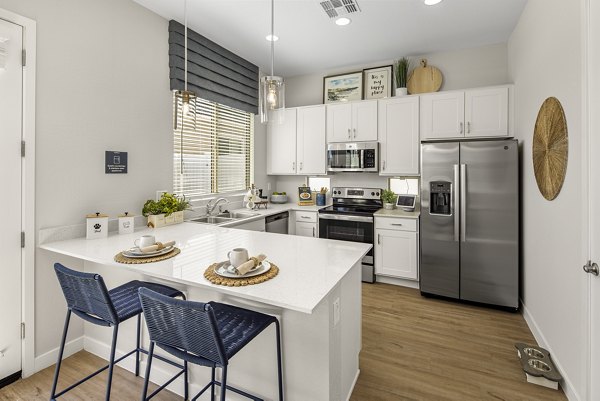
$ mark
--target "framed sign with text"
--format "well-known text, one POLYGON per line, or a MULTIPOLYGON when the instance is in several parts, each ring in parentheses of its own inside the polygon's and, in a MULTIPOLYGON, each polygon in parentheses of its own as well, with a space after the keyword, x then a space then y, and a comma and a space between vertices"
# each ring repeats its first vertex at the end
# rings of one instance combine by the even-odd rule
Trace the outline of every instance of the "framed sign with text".
POLYGON ((390 97, 392 92, 392 65, 388 66, 385 66, 368 69, 363 69, 364 83, 364 99, 378 99, 388 97, 390 97))

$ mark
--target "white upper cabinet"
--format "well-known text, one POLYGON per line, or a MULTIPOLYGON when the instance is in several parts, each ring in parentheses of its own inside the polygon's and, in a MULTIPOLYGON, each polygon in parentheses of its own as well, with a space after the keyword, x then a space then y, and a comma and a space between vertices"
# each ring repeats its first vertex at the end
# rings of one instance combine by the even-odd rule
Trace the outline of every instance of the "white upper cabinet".
POLYGON ((327 105, 327 142, 333 142, 370 141, 377 141, 377 100, 370 100, 348 103, 327 105))
POLYGON ((419 132, 419 96, 410 97, 398 97, 379 100, 378 109, 378 134, 380 145, 380 175, 419 175, 419 151, 420 147, 419 132))
MULTIPOLYGON (((297 174, 310 175, 326 174, 326 105, 317 105, 319 106, 302 107, 297 109, 297 174)), ((291 147, 289 143, 287 146, 291 147)))
POLYGON ((444 138, 454 138, 464 136, 464 102, 465 96, 464 92, 445 92, 443 93, 429 94, 421 95, 420 100, 421 112, 420 116, 421 122, 421 139, 435 138, 439 139, 444 138))
POLYGON ((267 174, 272 175, 291 175, 296 174, 296 166, 297 116, 295 108, 288 108, 282 111, 276 111, 271 114, 267 129, 267 174), (277 113, 284 113, 283 118, 279 121, 281 116, 277 113))
POLYGON ((421 139, 435 139, 477 137, 502 137, 510 136, 509 86, 475 89, 421 95, 421 139))
POLYGON ((465 93, 465 137, 509 136, 508 123, 508 87, 501 88, 496 88, 476 90, 470 90, 465 93))

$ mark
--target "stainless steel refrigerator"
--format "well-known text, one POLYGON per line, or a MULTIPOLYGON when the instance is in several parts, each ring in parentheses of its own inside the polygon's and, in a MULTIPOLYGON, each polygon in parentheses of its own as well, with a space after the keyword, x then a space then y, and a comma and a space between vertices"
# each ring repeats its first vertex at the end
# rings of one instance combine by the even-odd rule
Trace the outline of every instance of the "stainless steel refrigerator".
POLYGON ((422 174, 421 193, 421 232, 420 293, 436 295, 518 309, 519 285, 519 177, 518 144, 517 140, 441 142, 423 143, 421 149, 422 174))

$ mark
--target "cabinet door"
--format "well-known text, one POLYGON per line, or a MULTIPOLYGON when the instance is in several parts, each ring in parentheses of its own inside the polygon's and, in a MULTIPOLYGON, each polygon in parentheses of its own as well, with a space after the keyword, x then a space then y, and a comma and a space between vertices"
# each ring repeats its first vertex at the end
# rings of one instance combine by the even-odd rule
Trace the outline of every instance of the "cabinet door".
POLYGON ((371 100, 352 103, 352 131, 351 136, 353 141, 378 141, 377 124, 378 115, 377 110, 377 100, 371 100))
POLYGON ((422 95, 420 98, 420 119, 421 139, 457 138, 464 137, 464 92, 450 92, 446 93, 422 95))
POLYGON ((316 238, 318 234, 317 231, 317 226, 315 223, 303 222, 296 222, 296 235, 300 236, 311 237, 312 237, 316 238))
POLYGON ((465 92, 465 119, 466 127, 465 136, 470 137, 483 137, 508 136, 508 87, 495 88, 476 90, 470 90, 465 92))
POLYGON ((398 97, 379 101, 378 110, 378 125, 380 148, 380 175, 419 174, 419 97, 398 97))
POLYGON ((417 232, 411 232, 381 229, 377 229, 375 241, 375 273, 383 275, 415 280, 418 278, 417 259, 417 232))
POLYGON ((275 111, 269 121, 267 129, 267 174, 272 175, 285 175, 296 174, 296 128, 297 123, 296 116, 296 108, 290 108, 283 111, 275 111), (283 119, 279 120, 277 113, 284 113, 283 119))
POLYGON ((344 104, 326 105, 327 115, 327 142, 344 142, 351 141, 352 108, 351 104, 344 103, 344 104))
POLYGON ((326 106, 321 106, 304 107, 297 110, 297 173, 303 175, 309 175, 326 174, 326 106))

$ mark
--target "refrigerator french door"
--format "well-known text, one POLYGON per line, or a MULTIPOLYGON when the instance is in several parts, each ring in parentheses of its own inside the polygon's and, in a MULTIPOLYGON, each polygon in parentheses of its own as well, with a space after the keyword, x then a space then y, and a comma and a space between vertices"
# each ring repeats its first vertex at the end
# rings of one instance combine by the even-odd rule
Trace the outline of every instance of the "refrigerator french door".
POLYGON ((439 142, 422 144, 421 237, 420 289, 423 294, 431 294, 518 309, 519 281, 519 245, 518 142, 514 140, 494 140, 489 141, 439 142))

